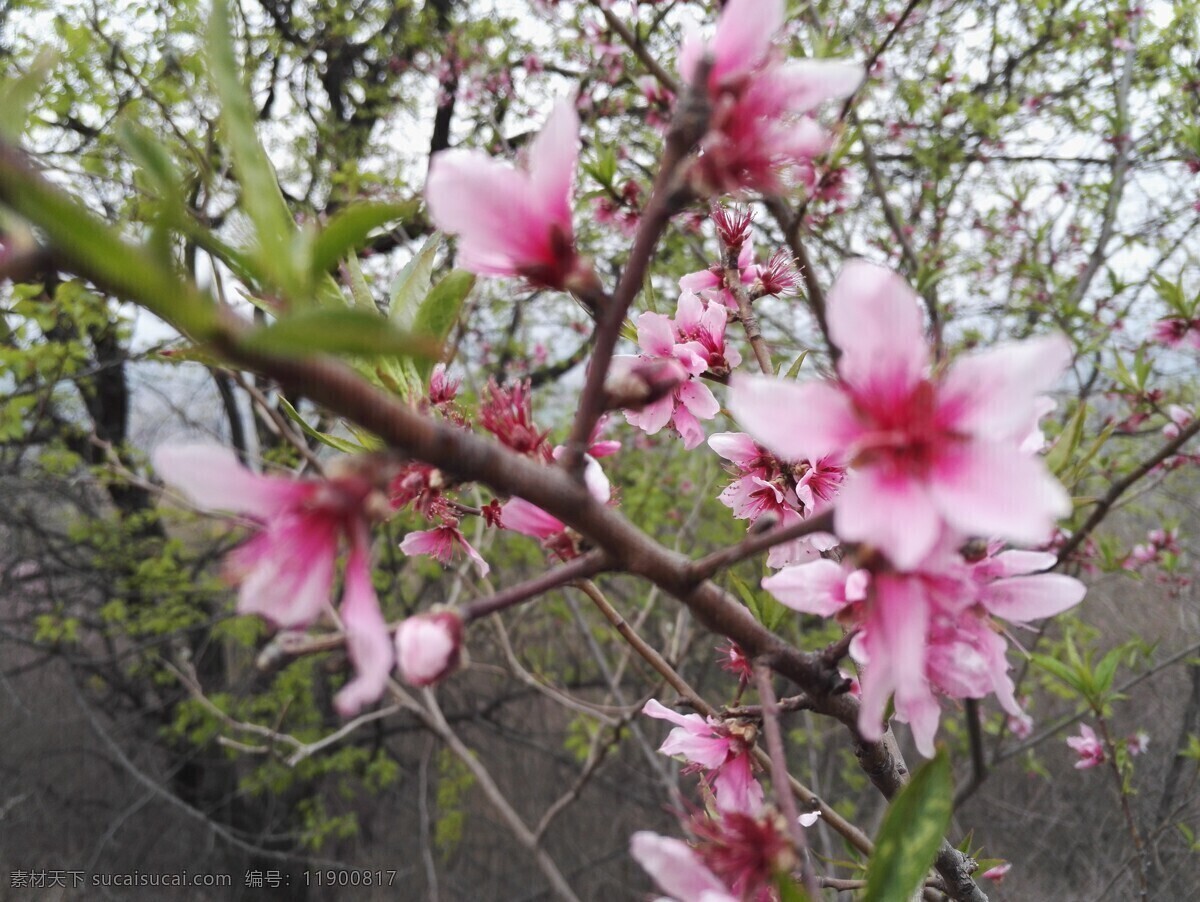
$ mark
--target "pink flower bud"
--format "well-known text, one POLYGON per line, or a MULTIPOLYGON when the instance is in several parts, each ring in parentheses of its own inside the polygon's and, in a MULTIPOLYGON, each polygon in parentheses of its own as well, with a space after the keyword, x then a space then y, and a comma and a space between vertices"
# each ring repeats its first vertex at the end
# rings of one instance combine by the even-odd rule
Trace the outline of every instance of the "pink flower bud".
POLYGON ((427 686, 439 681, 459 666, 461 650, 462 624, 460 617, 455 613, 444 611, 413 616, 401 623, 396 632, 396 646, 398 665, 402 677, 406 683, 415 686, 427 686))

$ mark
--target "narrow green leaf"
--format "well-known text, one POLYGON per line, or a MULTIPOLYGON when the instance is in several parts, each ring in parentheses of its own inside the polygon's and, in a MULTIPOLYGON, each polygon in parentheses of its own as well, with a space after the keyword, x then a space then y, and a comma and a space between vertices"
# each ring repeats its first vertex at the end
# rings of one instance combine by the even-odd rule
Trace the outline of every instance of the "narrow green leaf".
POLYGON ((461 270, 453 270, 437 283, 417 310, 413 328, 415 334, 435 339, 439 342, 446 340, 457 320, 462 304, 474 286, 476 276, 461 270))
POLYGON ((1068 425, 1045 457, 1046 464, 1052 473, 1059 474, 1065 469, 1072 460, 1082 438, 1087 414, 1087 404, 1080 404, 1068 425))
POLYGON ((355 253, 351 251, 346 259, 346 267, 349 277, 349 285, 352 299, 355 307, 378 315, 379 313, 355 253))
POLYGON ((288 316, 249 334, 241 343, 245 349, 256 352, 286 356, 307 356, 320 353, 343 354, 367 357, 386 355, 403 355, 428 359, 437 354, 436 342, 402 332, 377 315, 358 309, 322 309, 305 310, 288 316))
POLYGON ((949 759, 944 749, 939 749, 935 757, 924 765, 892 801, 885 816, 868 866, 864 902, 907 902, 920 885, 933 862, 949 825, 952 812, 952 785, 949 759))
POLYGON ((370 202, 347 205, 335 214, 313 242, 310 259, 310 275, 314 279, 330 271, 349 254, 360 250, 367 236, 374 230, 391 222, 411 218, 418 209, 418 201, 380 203, 370 202))
POLYGON ((809 349, 804 349, 798 356, 789 369, 785 378, 789 380, 796 379, 805 360, 809 353, 809 349))
POLYGON ((247 91, 241 80, 235 53, 227 0, 213 0, 208 46, 211 74, 221 103, 220 122, 241 186, 240 203, 254 223, 261 266, 277 287, 294 300, 305 302, 307 282, 296 269, 293 239, 298 231, 285 202, 273 167, 255 132, 256 117, 247 91))
POLYGON ((320 431, 311 426, 291 404, 285 398, 279 397, 279 403, 287 416, 299 425, 304 433, 320 442, 341 452, 349 454, 357 454, 362 453, 368 449, 350 442, 320 431))
POLYGON ((417 309, 420 303, 428 294, 432 284, 431 280, 436 254, 441 244, 442 238, 441 233, 434 233, 425 242, 419 251, 402 269, 393 286, 390 301, 389 315, 393 321, 402 327, 411 327, 415 319, 417 309))

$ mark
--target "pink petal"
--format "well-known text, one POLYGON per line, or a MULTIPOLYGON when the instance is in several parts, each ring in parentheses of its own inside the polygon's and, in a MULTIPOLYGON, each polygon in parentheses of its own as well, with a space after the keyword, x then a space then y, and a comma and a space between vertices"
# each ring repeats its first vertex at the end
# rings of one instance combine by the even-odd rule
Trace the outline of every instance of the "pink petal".
POLYGON ((951 366, 939 388, 938 399, 939 411, 956 430, 991 440, 1021 442, 1027 437, 1031 422, 1035 422, 1037 411, 1044 408, 1040 397, 1056 383, 1071 360, 1071 345, 1064 337, 1056 335, 1036 338, 997 347, 961 358, 951 366))
POLYGON ((884 466, 851 471, 846 478, 834 509, 836 532, 843 540, 866 543, 881 550, 897 569, 913 570, 933 548, 939 536, 940 524, 937 512, 925 486, 901 473, 891 473, 884 466))
POLYGON ((689 291, 683 291, 679 298, 675 315, 675 328, 681 333, 690 332, 700 325, 705 309, 703 303, 698 295, 689 291))
POLYGON ((630 847, 632 856, 652 878, 663 892, 683 902, 737 902, 724 885, 705 865, 697 853, 681 840, 658 835, 648 831, 639 831, 633 835, 630 847))
POLYGON ((702 420, 710 419, 716 416, 720 411, 720 406, 710 389, 703 383, 695 380, 691 380, 679 386, 678 395, 681 402, 693 415, 702 420))
POLYGON ((876 593, 866 630, 865 642, 869 663, 861 680, 863 693, 858 729, 869 741, 882 737, 882 720, 888 696, 895 690, 897 711, 903 705, 921 721, 923 741, 928 714, 922 703, 929 690, 925 677, 926 635, 929 614, 928 607, 917 580, 896 575, 880 574, 876 581, 876 593))
POLYGON ((438 527, 428 530, 415 531, 407 534, 399 544, 399 549, 405 554, 411 556, 426 554, 431 556, 443 564, 449 563, 453 549, 453 542, 452 535, 446 528, 438 527))
POLYGON ((1022 454, 1014 446, 974 440, 945 448, 934 464, 929 489, 937 508, 947 524, 965 535, 997 537, 1024 544, 1040 544, 1048 539, 1058 518, 1066 516, 1072 511, 1071 500, 1059 482, 1051 475, 1042 461, 1022 454))
POLYGON ((731 380, 730 409, 744 429, 761 444, 786 461, 796 461, 817 458, 846 449, 864 433, 848 395, 832 385, 818 382, 797 383, 792 381, 761 376, 748 376, 737 374, 731 380))
POLYGON ((1006 620, 1021 622, 1053 616, 1078 604, 1087 592, 1084 584, 1078 580, 1061 574, 1046 573, 998 580, 988 585, 982 594, 981 600, 989 612, 1006 620))
POLYGON ((1048 570, 1057 564, 1057 557, 1054 553, 1022 550, 1009 550, 1000 553, 992 560, 999 565, 999 574, 1006 577, 1038 573, 1048 570))
POLYGON ((716 274, 709 270, 705 270, 685 275, 679 279, 680 290, 692 292, 699 292, 716 288, 720 285, 721 281, 716 274))
POLYGON ((238 611, 245 614, 257 614, 284 628, 304 626, 313 621, 330 601, 337 551, 337 527, 332 521, 309 515, 293 515, 283 521, 275 520, 270 528, 230 554, 226 559, 229 569, 241 577, 238 611))
POLYGON ((705 441, 705 432, 698 419, 684 405, 680 405, 675 408, 672 417, 672 424, 678 432, 681 438, 683 446, 686 450, 693 450, 705 441))
POLYGON ((902 278, 886 268, 861 260, 851 260, 844 265, 827 296, 827 315, 831 340, 843 352, 837 366, 841 376, 858 394, 899 401, 906 399, 924 375, 928 364, 928 351, 917 296, 902 278))
POLYGON ((675 394, 671 393, 655 402, 647 405, 639 411, 623 410, 627 422, 632 425, 651 435, 656 434, 671 421, 675 406, 675 394))
POLYGON ((675 337, 670 318, 665 315, 647 311, 638 316, 637 323, 637 338, 639 346, 650 356, 669 358, 674 356, 675 343, 675 337))
POLYGON ((574 103, 570 98, 562 98, 555 105, 543 128, 533 142, 529 152, 529 174, 535 193, 534 202, 548 220, 561 226, 567 234, 571 234, 571 207, 570 200, 580 146, 579 133, 580 124, 574 103))
POLYGON ((352 716, 365 706, 374 702, 382 696, 395 660, 393 641, 381 612, 372 582, 367 556, 363 550, 355 547, 348 558, 340 614, 346 632, 348 653, 357 675, 335 697, 334 706, 342 717, 352 716))
POLYGON ((716 804, 720 810, 736 812, 753 816, 758 813, 763 804, 763 788, 753 776, 749 753, 737 754, 718 769, 712 780, 716 804))
POLYGON ((778 573, 763 579, 761 585, 783 604, 794 610, 824 617, 832 616, 845 606, 846 575, 841 565, 830 560, 819 559, 809 563, 786 567, 778 573))
POLYGON ((528 176, 507 163, 493 159, 480 151, 456 149, 440 152, 433 157, 427 181, 426 197, 431 217, 440 229, 460 236, 460 257, 465 267, 484 274, 513 275, 522 265, 545 261, 549 254, 547 212, 537 209, 528 176))
POLYGON ((707 439, 710 448, 724 458, 733 462, 743 469, 749 468, 752 463, 763 455, 756 442, 746 433, 736 432, 715 433, 707 439))
POLYGON ((865 73, 862 65, 847 60, 825 59, 808 59, 804 60, 792 60, 771 70, 772 81, 787 94, 787 108, 794 113, 806 113, 828 100, 844 98, 852 94, 863 81, 865 73))
POLYGON ((241 464, 232 450, 220 445, 197 445, 159 446, 151 456, 154 468, 163 480, 180 491, 197 506, 207 509, 228 511, 265 521, 273 518, 285 510, 303 504, 314 491, 315 483, 253 474, 241 464))
POLYGON ((524 535, 544 540, 563 531, 566 527, 561 521, 539 508, 523 499, 514 497, 504 504, 501 509, 501 523, 503 527, 524 535))
POLYGON ((711 48, 713 67, 710 77, 710 85, 727 84, 752 71, 765 59, 773 38, 783 25, 785 13, 784 0, 728 0, 719 18, 711 48))
POLYGON ((460 534, 459 538, 462 546, 466 554, 475 564, 481 578, 486 578, 490 572, 490 566, 470 543, 460 534))

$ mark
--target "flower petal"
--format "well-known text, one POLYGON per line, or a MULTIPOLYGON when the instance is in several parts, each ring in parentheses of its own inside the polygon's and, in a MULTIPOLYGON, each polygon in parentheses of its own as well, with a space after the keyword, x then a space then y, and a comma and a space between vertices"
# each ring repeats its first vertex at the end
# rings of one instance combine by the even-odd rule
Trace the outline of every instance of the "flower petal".
POLYGON ((154 468, 163 480, 180 491, 199 507, 212 510, 224 510, 267 522, 288 508, 302 505, 313 492, 315 483, 282 478, 257 475, 244 467, 232 450, 218 445, 198 445, 159 446, 151 456, 154 468))
POLYGON ((855 414, 851 399, 842 391, 829 383, 813 382, 801 383, 769 377, 736 375, 731 379, 730 410, 748 434, 784 460, 793 461, 817 458, 846 449, 865 431, 855 414))
POLYGON ((786 567, 779 572, 763 579, 761 585, 783 604, 797 611, 825 617, 833 616, 846 605, 846 574, 841 565, 830 560, 819 559, 812 562, 786 567))
POLYGON ((1078 604, 1087 592, 1084 583, 1067 575, 1046 573, 1027 576, 999 579, 987 586, 981 596, 982 604, 993 614, 1008 621, 1022 622, 1056 615, 1078 604))
POLYGON ((689 846, 680 840, 655 834, 648 831, 639 831, 632 836, 630 847, 631 855, 652 878, 662 891, 683 902, 737 902, 724 885, 705 865, 699 855, 689 846))
POLYGON ((861 260, 851 260, 844 265, 828 293, 827 312, 830 337, 842 353, 838 363, 839 373, 858 395, 871 395, 877 404, 888 401, 898 403, 907 398, 924 375, 928 364, 928 351, 917 296, 903 279, 889 269, 861 260))
POLYGON ((925 486, 901 473, 890 472, 886 467, 873 467, 855 471, 848 474, 834 508, 835 526, 838 535, 842 540, 867 543, 881 550, 896 568, 907 571, 915 568, 937 543, 940 524, 936 509, 925 486))
POLYGON ((1012 445, 974 440, 943 448, 933 467, 929 487, 935 505, 947 524, 965 535, 997 537, 1024 544, 1040 544, 1050 537, 1057 519, 1068 515, 1072 508, 1071 500, 1062 486, 1050 473, 1042 461, 1022 454, 1012 445))

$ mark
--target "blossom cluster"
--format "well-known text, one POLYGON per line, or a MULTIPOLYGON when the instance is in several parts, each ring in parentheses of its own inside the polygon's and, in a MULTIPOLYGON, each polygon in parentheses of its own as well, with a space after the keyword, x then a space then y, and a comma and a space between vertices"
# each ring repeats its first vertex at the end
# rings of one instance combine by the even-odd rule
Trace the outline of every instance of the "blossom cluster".
POLYGON ((937 695, 977 699, 994 692, 1010 715, 1021 715, 1007 671, 1006 644, 996 620, 1020 623, 1064 611, 1082 599, 1083 585, 1069 577, 1041 572, 1057 563, 1053 554, 1002 550, 1003 541, 1037 545, 1050 539, 1056 518, 1071 510, 1066 493, 1032 452, 1042 444, 1036 420, 1047 408, 1042 394, 1054 384, 1070 356, 1062 338, 1039 338, 962 357, 945 368, 932 368, 917 298, 900 277, 871 263, 848 262, 827 295, 829 335, 839 352, 836 380, 800 382, 766 377, 734 376, 731 409, 748 433, 781 461, 809 465, 831 455, 846 462, 845 476, 833 501, 835 533, 850 544, 840 563, 826 559, 790 565, 762 582, 782 603, 806 613, 835 617, 857 633, 850 651, 863 669, 860 731, 867 739, 879 739, 888 698, 894 694, 897 717, 911 724, 919 751, 930 756, 940 713, 937 695), (980 548, 977 539, 997 539, 980 548))

